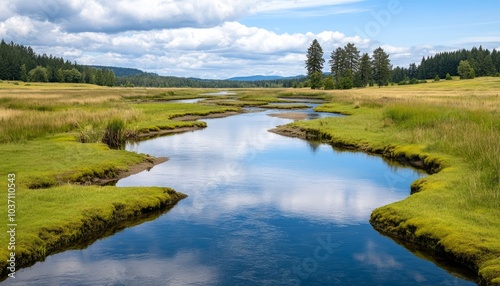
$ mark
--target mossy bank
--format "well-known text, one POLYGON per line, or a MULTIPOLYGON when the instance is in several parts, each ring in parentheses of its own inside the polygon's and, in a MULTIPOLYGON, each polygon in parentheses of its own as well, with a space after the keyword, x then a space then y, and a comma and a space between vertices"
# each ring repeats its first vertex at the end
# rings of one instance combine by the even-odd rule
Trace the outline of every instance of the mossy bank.
POLYGON ((372 153, 426 170, 430 175, 412 183, 410 196, 406 199, 375 210, 372 214, 370 221, 377 230, 404 242, 419 244, 437 255, 446 257, 470 269, 477 274, 477 282, 483 285, 500 285, 500 143, 500 99, 498 95, 500 88, 500 80, 496 78, 482 78, 468 81, 457 81, 435 83, 414 87, 399 87, 371 88, 332 92, 333 102, 317 107, 319 111, 343 113, 350 115, 342 118, 328 118, 311 121, 302 121, 279 127, 275 132, 307 139, 321 140, 334 146, 372 153))

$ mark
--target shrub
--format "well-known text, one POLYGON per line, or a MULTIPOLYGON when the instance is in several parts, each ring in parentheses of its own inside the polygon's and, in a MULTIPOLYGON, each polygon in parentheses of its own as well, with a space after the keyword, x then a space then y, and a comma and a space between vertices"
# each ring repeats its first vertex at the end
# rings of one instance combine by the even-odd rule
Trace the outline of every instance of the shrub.
POLYGON ((452 78, 450 74, 448 72, 446 75, 446 78, 444 79, 448 80, 452 80, 452 78))
POLYGON ((440 79, 439 75, 436 75, 434 79, 435 82, 439 82, 440 80, 440 79))
POLYGON ((333 76, 331 76, 331 75, 327 77, 324 83, 324 86, 325 90, 330 90, 334 89, 335 85, 334 81, 333 76))

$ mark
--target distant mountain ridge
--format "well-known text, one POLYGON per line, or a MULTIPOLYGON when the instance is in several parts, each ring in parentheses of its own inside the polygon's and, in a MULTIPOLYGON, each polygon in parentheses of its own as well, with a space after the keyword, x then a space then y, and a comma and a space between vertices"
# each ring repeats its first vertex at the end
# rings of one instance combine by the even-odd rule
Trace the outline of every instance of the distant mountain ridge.
POLYGON ((304 77, 303 75, 294 76, 288 77, 278 76, 272 75, 268 76, 260 75, 252 75, 254 76, 249 76, 235 77, 229 78, 226 80, 233 81, 262 81, 279 80, 292 79, 296 79, 304 77))

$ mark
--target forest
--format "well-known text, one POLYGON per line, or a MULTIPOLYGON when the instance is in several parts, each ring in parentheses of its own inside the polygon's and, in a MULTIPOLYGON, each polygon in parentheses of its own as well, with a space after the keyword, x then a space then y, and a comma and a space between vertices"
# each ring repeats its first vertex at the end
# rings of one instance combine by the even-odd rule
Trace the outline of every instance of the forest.
POLYGON ((317 41, 312 44, 308 51, 306 65, 307 77, 252 81, 214 80, 168 76, 163 76, 153 73, 147 73, 136 69, 98 66, 89 66, 77 64, 56 56, 35 53, 31 47, 2 41, 0 43, 0 80, 18 80, 28 82, 60 82, 96 84, 101 86, 148 87, 184 87, 207 88, 250 88, 254 87, 275 88, 306 87, 332 89, 347 89, 372 85, 384 86, 390 83, 405 84, 417 83, 427 79, 449 79, 453 76, 460 76, 466 78, 500 75, 500 52, 495 49, 491 51, 482 47, 441 53, 435 55, 422 58, 420 64, 413 63, 406 67, 391 67, 389 55, 380 48, 374 51, 371 56, 367 53, 361 54, 359 50, 355 45, 350 43, 343 47, 339 47, 331 52, 329 61, 330 67, 330 73, 323 73, 323 65, 325 61, 321 47, 317 41), (459 66, 464 70, 467 75, 461 76, 459 66))
POLYGON ((34 52, 32 48, 13 43, 7 44, 3 39, 0 43, 0 80, 18 80, 28 82, 57 82, 86 83, 95 84, 103 86, 114 86, 116 78, 112 70, 104 68, 100 69, 69 62, 60 57, 48 56, 45 54, 40 55, 34 52))
POLYGON ((437 76, 441 79, 445 79, 447 75, 454 76, 459 76, 458 69, 461 61, 467 61, 477 77, 488 76, 500 76, 500 52, 495 49, 490 51, 481 47, 474 47, 470 50, 463 49, 456 51, 439 53, 433 56, 423 57, 419 65, 415 64, 410 64, 408 68, 397 67, 393 69, 391 78, 392 82, 398 83, 402 81, 406 78, 423 80, 428 79, 433 79, 437 76))

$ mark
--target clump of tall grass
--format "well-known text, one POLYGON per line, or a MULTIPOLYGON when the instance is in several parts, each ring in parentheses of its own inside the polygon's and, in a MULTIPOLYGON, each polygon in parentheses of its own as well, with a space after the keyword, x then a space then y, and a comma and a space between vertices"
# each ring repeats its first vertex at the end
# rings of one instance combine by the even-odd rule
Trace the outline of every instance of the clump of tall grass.
POLYGON ((95 127, 91 125, 89 125, 82 128, 80 128, 79 132, 78 141, 82 143, 98 143, 102 141, 104 134, 104 130, 101 128, 95 127))
POLYGON ((105 128, 103 137, 102 141, 112 148, 117 148, 121 146, 125 143, 126 139, 126 123, 122 119, 118 118, 113 119, 109 120, 105 128))

